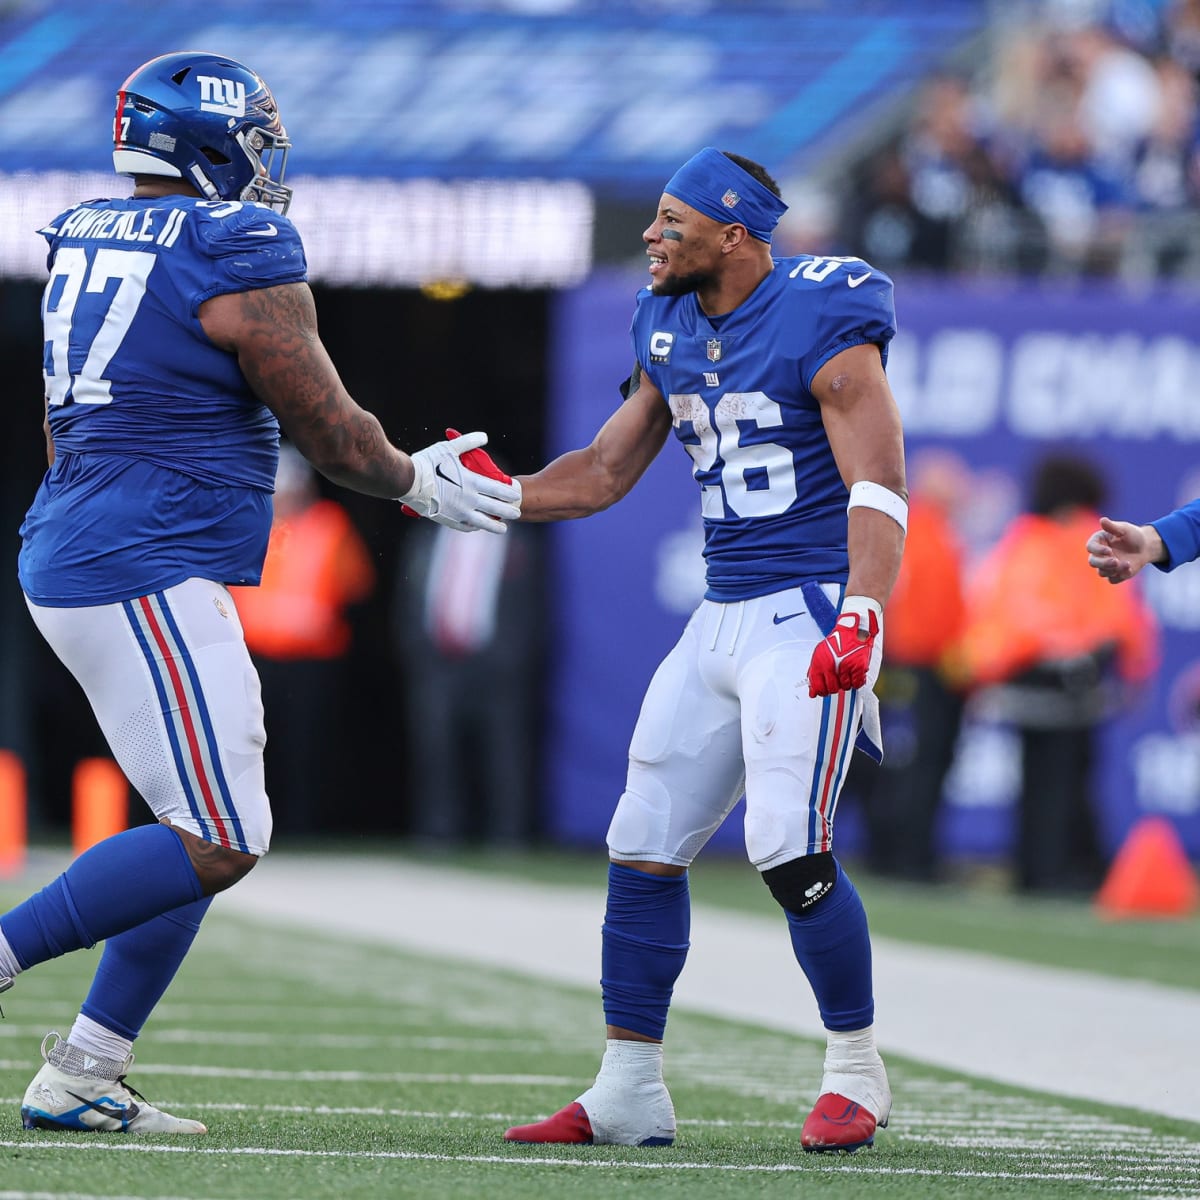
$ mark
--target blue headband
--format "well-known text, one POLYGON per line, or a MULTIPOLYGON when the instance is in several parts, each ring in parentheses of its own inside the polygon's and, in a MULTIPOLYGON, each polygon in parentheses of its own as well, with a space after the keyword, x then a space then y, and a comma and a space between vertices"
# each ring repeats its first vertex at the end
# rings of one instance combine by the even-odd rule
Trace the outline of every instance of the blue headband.
POLYGON ((715 148, 706 147, 681 166, 666 185, 664 191, 721 224, 742 223, 753 237, 769 244, 776 225, 788 206, 769 189, 715 148))

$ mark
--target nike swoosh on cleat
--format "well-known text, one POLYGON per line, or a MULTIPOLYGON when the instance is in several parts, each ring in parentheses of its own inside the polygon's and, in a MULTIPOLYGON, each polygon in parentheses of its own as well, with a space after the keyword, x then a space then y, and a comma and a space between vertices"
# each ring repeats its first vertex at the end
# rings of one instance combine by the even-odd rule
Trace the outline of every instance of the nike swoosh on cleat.
POLYGON ((446 474, 442 470, 439 462, 435 467, 435 474, 449 483, 455 486, 462 486, 459 482, 446 474))
POLYGON ((847 285, 852 289, 856 288, 871 276, 871 272, 868 271, 860 276, 847 276, 847 285))
POLYGON ((123 1107, 107 1107, 97 1102, 92 1101, 75 1093, 68 1091, 68 1095, 77 1100, 86 1107, 108 1118, 124 1122, 130 1122, 138 1115, 139 1109, 135 1102, 123 1107))
POLYGON ((773 618, 773 622, 776 626, 794 618, 799 616, 806 615, 807 610, 800 610, 800 611, 782 616, 775 614, 773 618))
POLYGON ((269 224, 262 228, 250 229, 244 230, 245 234, 252 236, 269 237, 273 237, 277 235, 278 231, 277 227, 272 224, 269 224))

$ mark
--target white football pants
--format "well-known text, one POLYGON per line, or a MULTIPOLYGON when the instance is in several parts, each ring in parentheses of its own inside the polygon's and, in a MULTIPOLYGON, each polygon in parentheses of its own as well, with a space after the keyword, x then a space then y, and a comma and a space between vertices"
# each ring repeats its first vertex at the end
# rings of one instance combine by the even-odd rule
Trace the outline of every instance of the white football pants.
MULTIPOLYGON (((807 671, 815 645, 822 637, 799 588, 732 604, 704 600, 649 685, 631 741, 627 782, 607 834, 612 859, 689 865, 731 811, 744 789, 746 797, 745 840, 749 858, 761 872, 803 855, 831 850, 834 813, 861 720, 860 695, 852 691, 812 700, 808 694, 807 671)), ((840 600, 840 587, 822 585, 835 610, 840 600)))
POLYGON ((227 588, 211 581, 191 579, 172 588, 136 599, 92 607, 42 607, 27 601, 35 623, 56 654, 82 686, 117 762, 157 817, 213 843, 260 856, 268 850, 272 821, 264 784, 263 757, 265 734, 259 680, 247 650, 236 607, 227 588))

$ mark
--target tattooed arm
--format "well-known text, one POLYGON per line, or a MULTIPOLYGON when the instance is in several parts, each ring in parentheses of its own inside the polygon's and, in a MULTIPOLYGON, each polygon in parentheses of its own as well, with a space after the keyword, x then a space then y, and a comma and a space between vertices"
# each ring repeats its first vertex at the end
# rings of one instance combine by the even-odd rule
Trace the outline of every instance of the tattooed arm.
POLYGON ((523 521, 551 521, 588 516, 613 504, 631 490, 664 445, 672 423, 671 413, 660 392, 636 364, 625 391, 626 400, 605 423, 588 447, 563 454, 534 475, 518 477, 523 491, 521 511, 523 521))
POLYGON ((213 297, 202 304, 199 313, 202 326, 215 345, 236 355, 244 376, 256 395, 274 412, 287 436, 324 476, 345 487, 374 496, 392 498, 405 494, 413 486, 414 468, 410 457, 389 443, 377 417, 360 407, 347 392, 318 334, 315 307, 308 284, 297 283, 213 297))

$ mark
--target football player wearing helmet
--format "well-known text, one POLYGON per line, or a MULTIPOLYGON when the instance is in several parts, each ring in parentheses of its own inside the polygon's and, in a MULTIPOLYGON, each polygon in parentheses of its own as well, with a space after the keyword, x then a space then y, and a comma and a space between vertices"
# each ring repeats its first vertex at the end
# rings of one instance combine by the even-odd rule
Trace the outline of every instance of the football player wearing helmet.
POLYGON ((879 754, 873 685, 882 651, 882 611, 899 571, 907 512, 901 423, 883 368, 895 325, 891 280, 861 260, 814 256, 772 257, 771 234, 785 207, 767 171, 751 161, 707 147, 683 165, 666 186, 657 215, 643 235, 652 280, 639 294, 632 327, 635 363, 622 403, 587 448, 567 453, 522 482, 524 520, 584 517, 617 501, 633 487, 673 431, 688 453, 702 496, 707 584, 705 598, 649 686, 630 745, 627 780, 608 831, 610 862, 601 973, 608 1042, 594 1085, 549 1119, 507 1131, 509 1141, 667 1145, 675 1139, 675 1113, 662 1074, 663 1040, 672 990, 687 955, 690 921, 687 868, 744 793, 746 851, 787 918, 794 953, 810 984, 828 1035, 823 1080, 800 1137, 806 1151, 841 1151, 870 1145, 892 1106, 886 1071, 875 1044, 870 942, 863 903, 833 853, 833 818, 852 746, 879 754))
POLYGON ((132 73, 116 94, 113 161, 117 173, 134 177, 131 196, 82 202, 46 224, 49 276, 43 299, 47 471, 23 523, 18 573, 35 624, 84 689, 117 761, 159 820, 101 841, 35 896, 0 916, 0 992, 23 970, 74 949, 106 942, 93 983, 67 1039, 50 1034, 42 1044, 45 1063, 25 1093, 21 1111, 25 1128, 196 1134, 203 1124, 161 1112, 124 1084, 133 1042, 188 951, 213 895, 240 880, 268 849, 272 821, 263 782, 264 729, 259 686, 227 584, 258 584, 269 533, 280 429, 319 471, 340 485, 374 496, 402 500, 413 512, 460 530, 502 531, 519 513, 519 487, 469 470, 461 459, 487 442, 482 432, 438 443, 410 455, 390 444, 378 420, 349 396, 319 338, 301 238, 285 214, 291 193, 283 181, 289 142, 271 90, 249 67, 216 53, 180 52, 158 57, 132 73))

